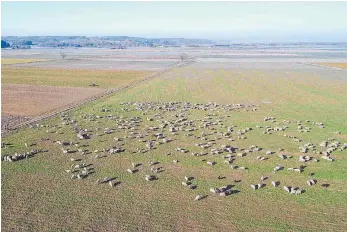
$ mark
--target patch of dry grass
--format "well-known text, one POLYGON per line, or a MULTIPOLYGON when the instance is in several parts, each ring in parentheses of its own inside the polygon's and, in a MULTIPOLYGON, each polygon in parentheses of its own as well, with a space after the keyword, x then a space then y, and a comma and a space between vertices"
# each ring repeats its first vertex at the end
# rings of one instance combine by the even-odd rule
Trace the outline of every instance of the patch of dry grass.
POLYGON ((319 63, 317 64, 325 65, 327 66, 340 68, 347 69, 347 63, 319 63))
POLYGON ((150 71, 114 70, 83 70, 61 69, 48 69, 38 68, 16 67, 2 67, 2 84, 21 84, 40 85, 59 86, 82 87, 87 87, 92 84, 96 84, 98 88, 105 88, 105 89, 125 86, 133 82, 144 78, 154 73, 150 71))
POLYGON ((40 59, 14 59, 6 58, 2 58, 1 61, 1 65, 8 65, 15 64, 28 63, 43 62, 48 60, 40 59))

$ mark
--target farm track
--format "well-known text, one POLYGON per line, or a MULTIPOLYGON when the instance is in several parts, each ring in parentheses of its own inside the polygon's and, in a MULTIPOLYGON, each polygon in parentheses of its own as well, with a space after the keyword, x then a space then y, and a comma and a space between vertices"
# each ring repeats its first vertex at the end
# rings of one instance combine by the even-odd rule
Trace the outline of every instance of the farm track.
POLYGON ((184 67, 191 64, 195 61, 197 57, 195 57, 190 60, 186 62, 180 62, 176 63, 165 69, 159 71, 147 77, 140 80, 135 81, 130 84, 120 88, 109 89, 102 93, 93 96, 84 100, 66 105, 65 107, 44 115, 28 119, 22 118, 18 121, 11 122, 7 123, 4 127, 2 125, 1 132, 1 136, 5 136, 17 132, 17 130, 21 128, 56 116, 62 113, 70 111, 94 101, 111 95, 119 92, 136 86, 142 83, 153 79, 164 73, 168 72, 177 67, 184 67))

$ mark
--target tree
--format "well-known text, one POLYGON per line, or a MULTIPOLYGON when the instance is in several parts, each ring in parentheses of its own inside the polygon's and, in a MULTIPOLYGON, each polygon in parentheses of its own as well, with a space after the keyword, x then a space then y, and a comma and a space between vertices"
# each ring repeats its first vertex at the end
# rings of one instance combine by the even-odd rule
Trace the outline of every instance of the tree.
POLYGON ((1 48, 6 48, 10 47, 10 44, 7 42, 3 40, 1 40, 1 48))
POLYGON ((65 59, 66 55, 64 52, 60 52, 60 57, 61 55, 62 59, 65 59))
POLYGON ((23 41, 22 44, 25 45, 33 45, 32 41, 26 40, 28 41, 23 41))
POLYGON ((188 55, 184 53, 183 52, 180 56, 181 62, 184 62, 187 58, 188 60, 188 55))

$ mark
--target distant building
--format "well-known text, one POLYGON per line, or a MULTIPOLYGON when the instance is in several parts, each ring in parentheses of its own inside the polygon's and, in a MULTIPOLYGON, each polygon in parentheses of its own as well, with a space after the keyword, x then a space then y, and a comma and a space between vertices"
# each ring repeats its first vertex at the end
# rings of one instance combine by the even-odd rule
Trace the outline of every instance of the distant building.
POLYGON ((109 49, 126 49, 126 47, 122 45, 118 45, 120 46, 114 46, 109 49))

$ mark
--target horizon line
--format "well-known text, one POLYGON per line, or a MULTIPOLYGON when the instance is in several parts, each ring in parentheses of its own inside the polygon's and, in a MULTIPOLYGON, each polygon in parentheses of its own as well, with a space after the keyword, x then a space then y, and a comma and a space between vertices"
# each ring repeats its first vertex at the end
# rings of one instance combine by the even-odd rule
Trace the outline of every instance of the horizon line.
POLYGON ((1 35, 1 38, 6 37, 84 37, 91 38, 112 37, 127 37, 132 38, 153 39, 174 39, 195 40, 206 40, 214 42, 222 41, 226 42, 230 42, 233 44, 274 44, 278 43, 283 44, 304 43, 321 43, 323 44, 332 43, 347 44, 347 41, 308 41, 286 42, 280 42, 282 41, 273 42, 232 42, 232 39, 217 39, 197 38, 175 37, 151 37, 141 36, 119 35, 98 35, 94 36, 86 35, 1 35))

